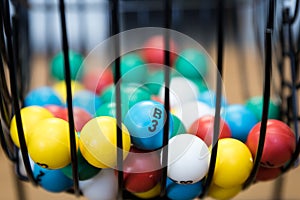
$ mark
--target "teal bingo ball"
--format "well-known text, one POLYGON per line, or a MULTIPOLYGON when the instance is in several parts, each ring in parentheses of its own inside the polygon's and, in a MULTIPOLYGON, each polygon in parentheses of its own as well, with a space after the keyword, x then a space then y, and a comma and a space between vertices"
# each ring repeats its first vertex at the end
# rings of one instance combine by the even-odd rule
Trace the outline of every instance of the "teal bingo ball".
POLYGON ((59 169, 54 169, 56 170, 51 169, 47 169, 40 166, 36 164, 34 164, 33 175, 36 180, 41 187, 50 192, 52 192, 56 193, 65 191, 69 189, 73 186, 73 180, 64 175, 64 173, 59 169))
MULTIPOLYGON (((128 130, 131 136, 132 142, 134 146, 140 149, 147 150, 154 150, 162 147, 163 143, 163 136, 164 118, 165 112, 164 107, 162 104, 155 101, 150 100, 148 101, 143 101, 136 104, 131 108, 129 110, 125 118, 124 123, 128 130)), ((170 115, 170 121, 169 135, 173 134, 172 133, 173 121, 170 115)))

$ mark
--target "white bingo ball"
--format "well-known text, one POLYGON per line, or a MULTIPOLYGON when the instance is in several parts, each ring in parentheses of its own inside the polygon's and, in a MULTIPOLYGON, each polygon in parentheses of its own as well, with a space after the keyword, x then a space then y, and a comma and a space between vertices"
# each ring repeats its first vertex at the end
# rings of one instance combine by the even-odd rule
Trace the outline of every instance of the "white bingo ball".
MULTIPOLYGON (((19 155, 18 154, 19 164, 19 171, 21 175, 26 176, 27 176, 27 174, 24 163, 23 157, 20 149, 18 153, 19 155)), ((29 155, 29 160, 32 171, 34 166, 34 162, 30 157, 29 155)))
POLYGON ((182 184, 190 184, 195 183, 199 181, 207 174, 209 166, 210 156, 210 152, 206 144, 201 139, 194 135, 190 134, 180 134, 170 139, 168 149, 168 170, 167 174, 170 179, 177 183, 182 184))
POLYGON ((118 187, 118 181, 113 169, 112 169, 106 168, 108 169, 103 169, 94 177, 88 180, 83 181, 79 181, 79 186, 83 194, 87 199, 92 200, 112 200, 117 199, 118 187))
MULTIPOLYGON (((199 91, 196 85, 191 81, 183 77, 175 77, 171 79, 170 84, 170 89, 169 87, 170 95, 170 105, 171 107, 178 106, 190 101, 196 101, 199 95, 199 91)), ((165 93, 165 89, 163 85, 160 90, 159 95, 160 99, 164 100, 165 93)))
POLYGON ((184 103, 184 104, 180 106, 175 106, 177 107, 173 108, 173 114, 179 118, 187 129, 188 130, 193 123, 193 122, 202 117, 206 115, 214 115, 214 109, 213 109, 206 104, 202 102, 198 101, 192 101, 190 102, 184 103))

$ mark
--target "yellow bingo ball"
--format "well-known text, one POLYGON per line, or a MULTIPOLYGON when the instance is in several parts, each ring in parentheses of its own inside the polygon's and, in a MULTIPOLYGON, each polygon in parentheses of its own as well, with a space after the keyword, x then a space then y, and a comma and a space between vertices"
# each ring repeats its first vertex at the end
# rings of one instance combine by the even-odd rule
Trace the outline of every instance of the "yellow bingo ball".
POLYGON ((208 196, 209 196, 215 199, 220 200, 227 200, 232 198, 238 194, 242 189, 242 185, 235 186, 230 188, 223 188, 218 186, 214 184, 212 184, 208 192, 208 196))
POLYGON ((136 196, 143 199, 148 199, 153 198, 159 195, 161 191, 161 186, 159 182, 158 184, 151 189, 145 192, 137 193, 132 193, 136 196))
POLYGON ((217 153, 216 164, 214 173, 213 182, 217 185, 224 188, 230 188, 239 185, 243 184, 249 176, 253 166, 253 159, 250 151, 246 145, 240 141, 236 139, 230 138, 225 138, 219 140, 217 153))
MULTIPOLYGON (((22 119, 22 125, 25 138, 26 143, 27 142, 28 134, 30 133, 28 133, 31 128, 32 127, 36 125, 40 120, 53 117, 53 115, 51 112, 44 108, 39 106, 29 106, 21 109, 20 112, 22 119)), ((14 116, 11 121, 10 128, 10 132, 12 140, 17 147, 21 147, 20 146, 17 127, 16 122, 16 117, 14 116)))
MULTIPOLYGON (((66 86, 65 81, 60 81, 55 84, 54 84, 53 88, 57 93, 63 102, 66 102, 67 97, 66 90, 66 86)), ((76 81, 71 81, 71 85, 72 95, 73 95, 77 92, 84 89, 84 86, 80 83, 76 81)))
MULTIPOLYGON (((68 122, 62 119, 58 118, 50 118, 39 121, 30 131, 30 136, 27 143, 28 149, 29 154, 33 161, 39 165, 45 168, 52 169, 57 169, 62 168, 70 164, 71 160, 71 155, 69 133, 69 126, 68 122)), ((74 132, 76 140, 77 145, 77 136, 76 132, 74 132)))
MULTIPOLYGON (((79 146, 82 154, 87 161, 92 165, 99 168, 114 168, 117 163, 117 150, 116 127, 116 119, 111 117, 105 116, 101 116, 93 119, 88 122, 82 129, 80 135, 79 146)), ((129 151, 131 143, 130 136, 128 131, 126 127, 122 123, 122 131, 123 153, 123 158, 125 159, 129 151)))

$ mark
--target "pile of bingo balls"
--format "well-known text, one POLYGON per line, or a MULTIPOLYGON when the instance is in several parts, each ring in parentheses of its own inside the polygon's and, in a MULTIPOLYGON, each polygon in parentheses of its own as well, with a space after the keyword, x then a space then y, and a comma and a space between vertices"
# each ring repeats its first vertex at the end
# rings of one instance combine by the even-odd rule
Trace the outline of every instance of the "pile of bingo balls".
MULTIPOLYGON (((175 54, 177 48, 174 41, 170 42, 171 51, 170 110, 164 110, 164 95, 163 38, 157 34, 144 43, 154 43, 157 49, 147 48, 126 54, 121 57, 121 95, 122 137, 123 149, 117 149, 116 132, 116 109, 114 77, 115 65, 107 66, 87 67, 81 54, 73 51, 69 52, 74 121, 78 164, 79 186, 84 196, 91 200, 100 199, 117 199, 117 170, 124 170, 124 189, 138 198, 148 199, 160 196, 162 172, 162 155, 165 150, 163 146, 163 129, 167 114, 169 121, 168 166, 166 186, 166 196, 171 199, 192 199, 201 196, 210 161, 210 153, 213 146, 214 109, 216 95, 206 83, 205 79, 209 71, 208 57, 200 49, 186 48, 175 54), (117 150, 124 154, 123 169, 117 169, 117 150)), ((66 106, 66 86, 64 80, 64 61, 63 54, 59 53, 52 60, 49 72, 54 80, 53 85, 36 88, 29 92, 24 101, 24 106, 21 110, 23 129, 34 176, 41 187, 50 192, 63 192, 73 187, 69 138, 68 113, 66 106)), ((213 180, 208 195, 216 199, 230 199, 242 191, 242 185, 250 175, 258 146, 262 108, 262 97, 254 97, 241 104, 229 104, 223 96, 217 157, 213 180)), ((281 174, 280 168, 286 164, 295 150, 296 139, 292 130, 285 124, 279 120, 279 104, 270 100, 270 111, 263 154, 256 181, 273 180, 281 174)), ((20 147, 15 117, 13 117, 11 123, 11 137, 16 146, 20 147)))

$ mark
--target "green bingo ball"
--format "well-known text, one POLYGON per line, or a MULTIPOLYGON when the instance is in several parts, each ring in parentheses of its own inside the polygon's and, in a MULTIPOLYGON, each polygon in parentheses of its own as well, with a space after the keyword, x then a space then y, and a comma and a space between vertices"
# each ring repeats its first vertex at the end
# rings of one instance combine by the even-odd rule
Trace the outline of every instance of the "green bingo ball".
MULTIPOLYGON (((245 105, 248 109, 252 111, 258 120, 261 121, 262 117, 263 101, 263 97, 261 96, 256 96, 251 98, 246 101, 245 105)), ((269 109, 268 118, 271 119, 280 119, 280 108, 278 103, 277 105, 274 101, 270 100, 269 105, 269 109)))
MULTIPOLYGON (((145 86, 134 83, 125 83, 121 84, 121 97, 122 109, 126 110, 123 112, 127 112, 127 110, 140 101, 149 100, 151 99, 151 94, 150 90, 146 87, 145 86)), ((103 91, 101 98, 105 103, 114 102, 115 102, 115 87, 116 86, 112 85, 103 91)))
MULTIPOLYGON (((122 78, 122 82, 128 82, 126 83, 132 82, 137 83, 141 83, 145 81, 147 76, 147 71, 148 71, 144 61, 143 60, 138 54, 134 53, 130 53, 121 57, 120 65, 121 69, 120 70, 122 78)), ((113 65, 113 73, 115 73, 115 62, 113 65)))
MULTIPOLYGON (((97 117, 102 116, 108 116, 116 118, 116 103, 114 102, 108 102, 103 104, 97 109, 96 114, 97 117)), ((122 120, 123 119, 124 119, 126 114, 128 110, 123 107, 121 103, 122 120)))
POLYGON ((180 134, 186 133, 186 129, 184 125, 178 117, 172 114, 171 114, 173 121, 173 130, 171 134, 171 137, 173 137, 180 134))
POLYGON ((185 77, 192 79, 198 78, 202 78, 206 76, 208 69, 207 57, 204 53, 196 49, 185 49, 179 54, 175 62, 175 69, 185 77))
MULTIPOLYGON (((84 60, 84 57, 80 54, 74 51, 69 51, 69 59, 70 65, 71 79, 74 80, 79 80, 82 78, 83 74, 83 68, 82 64, 84 60)), ((64 57, 63 52, 60 52, 52 59, 51 64, 51 74, 55 79, 59 80, 63 80, 65 79, 64 62, 64 57)))
MULTIPOLYGON (((78 168, 78 172, 79 180, 87 180, 93 177, 97 174, 99 173, 100 169, 101 168, 97 168, 91 165, 85 160, 80 151, 79 149, 77 153, 78 168)), ((73 178, 72 173, 72 166, 70 163, 69 165, 61 169, 61 170, 67 177, 71 179, 73 178)))
POLYGON ((149 75, 145 84, 146 87, 150 90, 152 94, 157 95, 159 93, 160 89, 164 84, 164 74, 163 70, 158 70, 150 74, 149 75))

